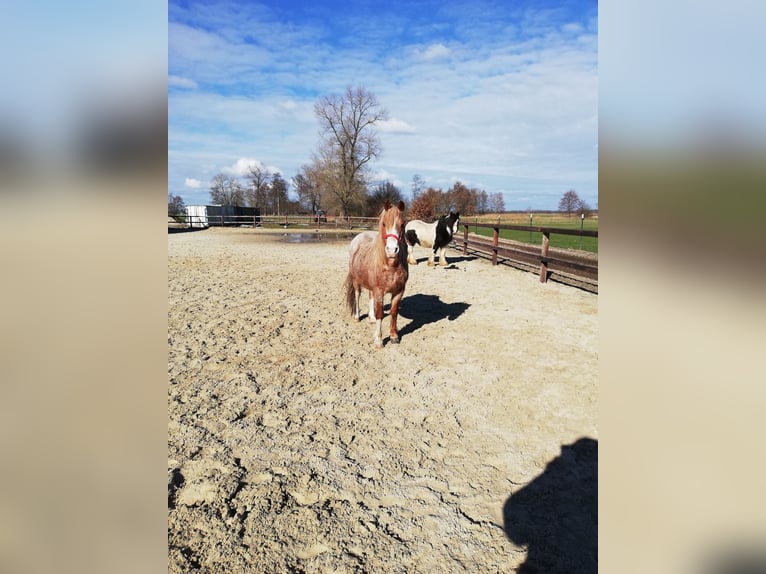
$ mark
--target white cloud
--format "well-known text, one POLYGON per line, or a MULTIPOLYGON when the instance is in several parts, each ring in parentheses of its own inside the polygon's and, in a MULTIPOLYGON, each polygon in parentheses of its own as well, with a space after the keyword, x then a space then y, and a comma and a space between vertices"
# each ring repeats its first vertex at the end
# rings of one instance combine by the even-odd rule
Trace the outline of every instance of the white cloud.
POLYGON ((242 35, 230 37, 222 31, 208 31, 171 21, 168 25, 168 57, 174 66, 173 71, 180 76, 191 74, 196 78, 207 82, 228 85, 244 82, 253 82, 257 81, 261 67, 273 64, 277 52, 271 53, 259 46, 242 41, 242 35))
POLYGON ((416 129, 405 121, 397 119, 392 119, 390 120, 381 120, 377 125, 380 131, 390 133, 415 133, 416 129))
POLYGON ((225 174, 236 176, 248 176, 251 166, 265 170, 266 168, 262 162, 254 158, 239 158, 233 165, 221 168, 221 171, 225 174))
POLYGON ((421 51, 420 57, 424 60, 430 61, 446 57, 450 54, 450 50, 445 46, 441 43, 437 43, 429 45, 422 53, 421 51))
POLYGON ((579 23, 575 22, 571 22, 563 25, 561 30, 567 33, 578 34, 584 32, 584 27, 579 23))
POLYGON ((258 168, 271 174, 274 174, 278 172, 284 176, 282 170, 278 167, 274 165, 267 165, 257 159, 253 158, 244 157, 239 159, 232 165, 223 167, 220 171, 225 174, 238 177, 246 177, 250 175, 250 168, 253 167, 258 168))
POLYGON ((182 88, 197 89, 198 85, 194 80, 187 78, 179 76, 173 75, 168 75, 168 85, 182 88))
POLYGON ((403 183, 399 177, 395 174, 384 169, 374 170, 370 175, 371 181, 376 182, 390 182, 394 185, 402 190, 403 183))
POLYGON ((193 188, 200 188, 202 184, 200 180, 192 178, 186 178, 184 184, 186 187, 193 188))

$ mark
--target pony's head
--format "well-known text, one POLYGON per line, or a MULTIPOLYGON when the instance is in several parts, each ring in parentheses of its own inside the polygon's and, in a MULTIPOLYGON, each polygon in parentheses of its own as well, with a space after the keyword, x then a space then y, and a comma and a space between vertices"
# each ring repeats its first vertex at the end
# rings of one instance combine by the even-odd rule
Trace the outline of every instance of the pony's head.
POLYGON ((458 234, 459 230, 460 219, 459 212, 454 212, 450 211, 449 215, 447 218, 447 223, 451 233, 453 236, 458 234))
POLYGON ((403 238, 404 224, 405 223, 403 214, 405 207, 404 201, 399 201, 398 205, 394 206, 389 200, 386 200, 379 219, 379 231, 384 244, 385 254, 388 259, 396 258, 399 253, 400 248, 400 244, 403 238))

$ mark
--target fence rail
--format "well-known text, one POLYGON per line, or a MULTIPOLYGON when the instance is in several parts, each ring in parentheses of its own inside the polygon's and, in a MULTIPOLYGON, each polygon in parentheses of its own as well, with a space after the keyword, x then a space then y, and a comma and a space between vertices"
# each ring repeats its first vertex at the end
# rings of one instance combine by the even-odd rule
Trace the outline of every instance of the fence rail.
MULTIPOLYGON (((504 224, 478 223, 463 223, 464 229, 462 243, 455 236, 452 246, 467 255, 469 251, 478 255, 488 257, 494 265, 501 263, 521 269, 538 273, 542 283, 552 280, 575 286, 596 293, 598 292, 598 255, 586 252, 555 249, 551 251, 549 246, 551 234, 571 235, 585 237, 598 237, 598 231, 504 224), (542 233, 542 242, 539 247, 510 240, 500 239, 499 234, 500 229, 537 232, 542 233), (493 229, 492 239, 468 231, 470 226, 493 229)), ((335 229, 369 229, 375 227, 378 218, 370 217, 328 217, 326 221, 322 221, 311 215, 259 216, 230 216, 225 215, 191 216, 187 215, 181 223, 169 224, 169 230, 189 229, 211 226, 280 226, 288 228, 335 229)))
POLYGON ((174 217, 184 220, 172 225, 177 229, 206 227, 211 226, 245 226, 260 227, 264 226, 287 227, 302 227, 316 229, 326 228, 335 229, 369 229, 376 225, 378 218, 374 217, 330 217, 319 219, 311 215, 295 215, 273 216, 249 215, 208 215, 200 216, 188 214, 174 217))
POLYGON ((343 216, 335 217, 328 216, 323 219, 310 215, 288 215, 283 216, 260 216, 261 224, 289 227, 306 227, 316 229, 326 228, 335 229, 369 229, 376 226, 378 219, 377 217, 359 217, 355 216, 341 217, 343 216))
POLYGON ((539 272, 540 282, 545 283, 550 279, 579 287, 592 292, 598 293, 598 255, 582 252, 573 252, 561 250, 550 251, 550 234, 573 235, 587 237, 598 237, 598 231, 564 229, 547 227, 501 224, 463 223, 462 254, 467 255, 469 251, 489 257, 493 265, 497 265, 500 257, 503 263, 529 271, 539 272), (500 229, 538 232, 542 234, 542 241, 540 247, 499 238, 500 229), (469 226, 494 229, 492 239, 476 234, 469 234, 469 226))

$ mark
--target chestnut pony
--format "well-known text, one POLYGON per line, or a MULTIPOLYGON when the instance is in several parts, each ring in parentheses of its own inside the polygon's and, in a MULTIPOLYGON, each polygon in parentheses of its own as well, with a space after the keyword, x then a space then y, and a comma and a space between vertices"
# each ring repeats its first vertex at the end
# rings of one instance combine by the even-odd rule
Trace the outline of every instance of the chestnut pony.
POLYGON ((383 347, 382 332, 383 304, 384 294, 391 293, 391 309, 390 341, 398 344, 399 338, 396 327, 399 303, 403 295, 408 276, 407 249, 404 233, 404 202, 400 201, 396 207, 386 200, 378 222, 378 230, 362 232, 354 237, 349 247, 349 271, 345 282, 346 300, 347 307, 357 321, 360 317, 360 299, 362 288, 367 289, 369 294, 369 320, 376 323, 374 333, 374 344, 378 349, 383 347))

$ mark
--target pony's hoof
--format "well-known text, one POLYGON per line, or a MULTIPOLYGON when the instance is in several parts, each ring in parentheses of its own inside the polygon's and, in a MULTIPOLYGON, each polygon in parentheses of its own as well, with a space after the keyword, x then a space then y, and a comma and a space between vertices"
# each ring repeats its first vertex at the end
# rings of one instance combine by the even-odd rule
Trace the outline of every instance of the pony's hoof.
POLYGON ((429 260, 428 265, 430 267, 434 266, 434 264, 431 260, 430 262, 429 260))
POLYGON ((383 345, 382 342, 375 342, 374 345, 376 349, 383 349, 383 345))
POLYGON ((398 336, 394 337, 395 336, 391 336, 390 339, 390 343, 395 344, 399 344, 400 342, 400 340, 398 336))
POLYGON ((416 260, 409 260, 408 258, 408 264, 412 265, 416 265, 418 264, 416 260))

